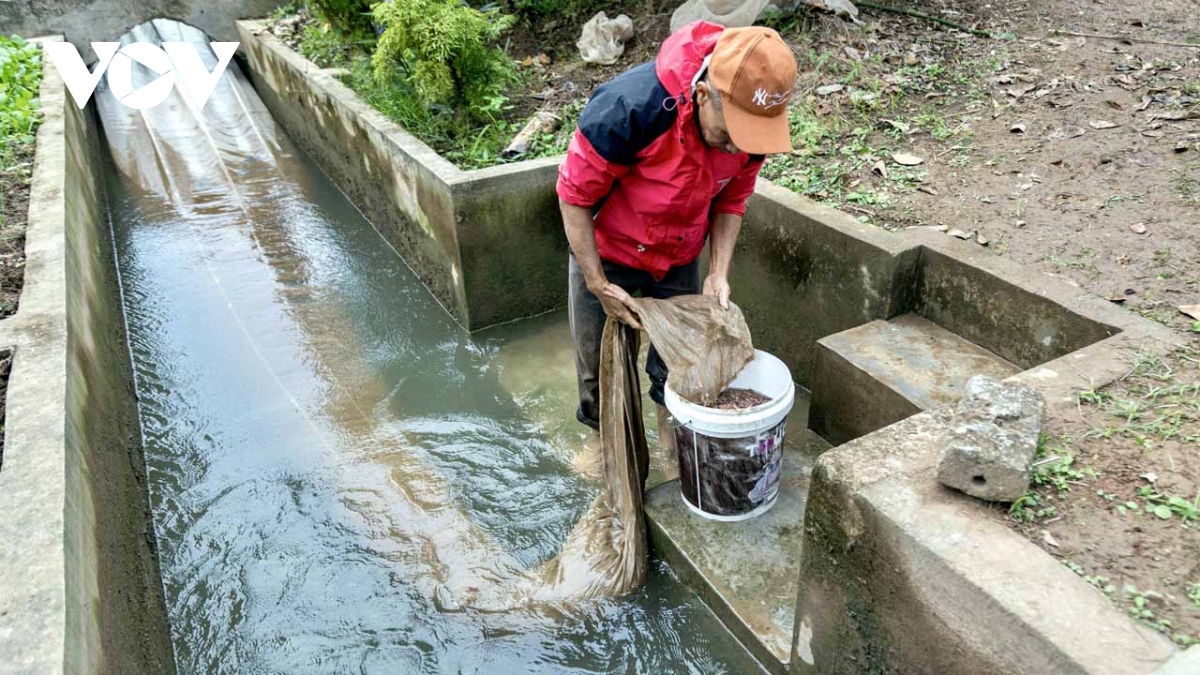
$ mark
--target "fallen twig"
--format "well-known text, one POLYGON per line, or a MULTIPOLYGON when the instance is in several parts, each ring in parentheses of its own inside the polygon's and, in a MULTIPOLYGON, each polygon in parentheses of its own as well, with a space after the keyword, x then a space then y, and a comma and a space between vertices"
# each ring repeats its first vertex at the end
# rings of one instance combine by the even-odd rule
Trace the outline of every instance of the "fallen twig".
POLYGON ((977 36, 989 38, 993 36, 987 31, 977 29, 973 29, 949 20, 922 13, 911 9, 894 7, 876 4, 862 0, 859 0, 855 3, 860 7, 865 7, 881 11, 890 12, 913 17, 929 21, 936 23, 977 36))
POLYGON ((1080 32, 1070 31, 1059 29, 1053 29, 1051 34, 1102 39, 1145 43, 1170 46, 1187 47, 1200 49, 1200 44, 1159 40, 1122 35, 1114 35, 1080 32))

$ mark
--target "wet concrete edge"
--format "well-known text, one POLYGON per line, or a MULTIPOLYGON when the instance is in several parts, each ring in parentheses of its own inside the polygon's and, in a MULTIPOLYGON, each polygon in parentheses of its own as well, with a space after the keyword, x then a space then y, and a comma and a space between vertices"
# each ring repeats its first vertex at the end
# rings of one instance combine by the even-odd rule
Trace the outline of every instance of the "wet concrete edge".
POLYGON ((13 347, 15 355, 9 386, 4 463, 0 468, 0 654, 0 673, 174 673, 174 665, 148 503, 140 435, 104 198, 98 167, 98 130, 92 109, 79 110, 67 96, 63 82, 47 58, 41 92, 44 121, 38 132, 26 241, 26 281, 18 314, 0 323, 0 344, 13 347))

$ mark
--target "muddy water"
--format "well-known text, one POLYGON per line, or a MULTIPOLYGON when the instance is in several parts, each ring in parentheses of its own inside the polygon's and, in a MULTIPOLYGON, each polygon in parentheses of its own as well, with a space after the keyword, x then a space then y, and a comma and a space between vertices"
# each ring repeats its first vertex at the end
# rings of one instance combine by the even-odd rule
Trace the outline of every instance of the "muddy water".
MULTIPOLYGON (((143 112, 125 108, 105 90, 96 94, 109 148, 108 189, 144 432, 152 502, 174 644, 182 673, 753 672, 756 667, 700 603, 662 564, 654 561, 646 588, 623 599, 579 602, 531 602, 530 573, 555 555, 599 488, 570 469, 581 435, 572 419, 574 389, 565 317, 557 314, 470 337, 453 322, 400 259, 274 123, 233 65, 202 111, 177 91, 159 106, 143 112)), ((138 27, 126 40, 199 40, 200 36, 169 21, 138 27)), ((135 84, 153 79, 138 69, 135 84)))

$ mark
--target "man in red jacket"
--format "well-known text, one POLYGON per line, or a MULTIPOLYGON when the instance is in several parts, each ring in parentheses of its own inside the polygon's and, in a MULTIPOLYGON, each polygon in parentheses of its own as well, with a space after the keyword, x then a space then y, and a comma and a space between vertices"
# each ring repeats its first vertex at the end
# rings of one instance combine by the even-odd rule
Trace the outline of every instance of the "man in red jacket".
MULTIPOLYGON (((775 31, 759 27, 726 29, 713 23, 695 21, 667 38, 656 60, 631 69, 598 88, 583 111, 558 177, 557 190, 571 252, 569 263, 569 308, 579 387, 578 420, 598 430, 600 341, 606 315, 640 329, 629 303, 633 293, 659 298, 704 292, 727 306, 731 289, 727 277, 747 198, 753 191, 765 154, 791 151, 786 107, 794 89, 797 66, 791 50, 775 31), (698 258, 707 240, 710 245, 709 273, 701 285, 698 258)), ((663 388, 668 371, 652 346, 647 364, 652 399, 658 404, 660 437, 664 436, 663 388)))

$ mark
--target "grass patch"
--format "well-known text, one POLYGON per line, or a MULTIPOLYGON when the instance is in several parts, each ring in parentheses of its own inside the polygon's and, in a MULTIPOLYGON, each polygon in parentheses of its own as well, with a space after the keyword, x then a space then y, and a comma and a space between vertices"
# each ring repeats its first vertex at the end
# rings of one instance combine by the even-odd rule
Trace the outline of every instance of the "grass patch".
POLYGON ((907 223, 912 212, 913 196, 926 181, 928 168, 941 156, 951 167, 965 165, 972 150, 974 116, 961 112, 986 98, 990 77, 1004 65, 998 55, 979 60, 919 57, 871 24, 846 37, 822 21, 791 18, 771 24, 794 44, 802 79, 789 109, 794 152, 770 157, 762 170, 763 177, 804 196, 857 215, 859 220, 895 229, 907 223), (892 160, 895 153, 916 153, 925 161, 917 166, 905 166, 892 160), (930 144, 940 149, 935 154, 928 149, 930 144))
POLYGON ((1009 514, 1014 527, 1056 556, 1132 618, 1187 647, 1200 641, 1200 582, 1195 576, 1195 560, 1200 558, 1200 490, 1196 481, 1200 474, 1200 349, 1184 346, 1165 352, 1147 348, 1131 356, 1130 372, 1109 386, 1081 391, 1078 396, 1080 431, 1054 434, 1042 442, 1029 492, 1011 506, 1009 514))

